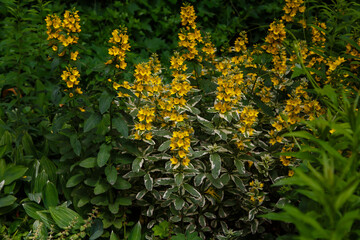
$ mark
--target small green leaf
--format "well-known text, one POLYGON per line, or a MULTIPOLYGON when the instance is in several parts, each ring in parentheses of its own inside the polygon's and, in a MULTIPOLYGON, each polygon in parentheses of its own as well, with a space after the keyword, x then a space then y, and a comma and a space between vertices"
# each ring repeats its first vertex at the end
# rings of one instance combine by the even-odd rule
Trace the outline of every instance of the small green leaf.
POLYGON ((93 113, 89 118, 85 120, 84 125, 84 131, 85 133, 91 130, 97 126, 100 122, 101 120, 101 116, 99 114, 95 113, 93 113))
POLYGON ((116 203, 122 206, 130 206, 132 203, 131 199, 127 197, 119 197, 116 199, 116 203))
POLYGON ((97 163, 99 167, 103 167, 107 162, 110 157, 110 152, 112 148, 112 146, 105 143, 104 143, 100 146, 100 150, 97 157, 97 163))
POLYGON ((66 185, 67 188, 73 187, 79 184, 85 177, 83 173, 79 173, 71 177, 70 178, 67 182, 66 185))
POLYGON ((221 169, 221 159, 219 155, 220 154, 215 153, 211 153, 213 154, 210 154, 210 159, 212 175, 216 180, 219 177, 221 169))
POLYGON ((144 159, 139 157, 135 159, 132 164, 132 171, 135 172, 139 172, 139 171, 141 168, 144 161, 144 159))
POLYGON ((176 210, 180 210, 184 207, 185 201, 181 198, 176 198, 174 202, 174 205, 176 210))
POLYGON ((141 240, 141 226, 140 222, 136 222, 138 223, 133 227, 128 239, 129 240, 141 240))
POLYGON ((108 183, 103 180, 99 181, 95 186, 94 190, 94 194, 97 195, 101 194, 109 190, 110 187, 108 183))
POLYGON ((36 154, 34 145, 33 141, 31 137, 28 133, 27 131, 26 131, 23 136, 22 139, 22 144, 26 154, 28 155, 32 155, 32 156, 36 157, 36 154))
POLYGON ((74 135, 71 135, 70 139, 70 143, 73 149, 75 154, 78 156, 80 156, 81 152, 81 144, 79 140, 78 141, 78 137, 75 133, 74 135))
POLYGON ((99 99, 99 109, 101 114, 105 113, 109 108, 113 98, 113 96, 112 96, 105 90, 104 90, 101 95, 99 99))
POLYGON ((122 136, 127 137, 128 137, 128 125, 126 121, 124 120, 122 116, 120 117, 119 117, 112 119, 112 121, 113 125, 122 136))
POLYGON ((110 236, 110 240, 120 240, 120 238, 112 231, 110 236))
POLYGON ((130 189, 132 185, 127 181, 121 177, 119 176, 118 176, 116 181, 114 185, 113 186, 115 189, 122 190, 130 189))
POLYGON ((153 185, 153 179, 150 175, 149 173, 148 173, 144 175, 144 182, 145 186, 148 191, 152 191, 153 185))
POLYGON ((83 160, 79 163, 79 167, 80 166, 84 168, 93 168, 95 167, 97 162, 96 163, 96 158, 94 157, 89 157, 91 158, 87 158, 83 160))
POLYGON ((235 159, 234 162, 235 165, 237 169, 240 174, 244 174, 246 173, 245 168, 243 161, 239 159, 235 159))
POLYGON ((184 174, 182 173, 178 173, 176 174, 175 175, 175 183, 178 187, 179 186, 183 183, 184 178, 184 174))
POLYGON ((37 215, 37 211, 39 211, 46 210, 43 207, 33 202, 26 202, 22 204, 22 205, 27 215, 34 219, 39 220, 40 220, 40 218, 38 214, 37 215))
POLYGON ((90 236, 89 240, 94 240, 100 238, 104 231, 103 228, 103 222, 99 219, 95 219, 90 229, 90 236))
POLYGON ((39 217, 42 223, 43 222, 48 229, 49 227, 49 229, 54 227, 55 225, 56 227, 56 223, 53 219, 49 211, 47 210, 41 210, 43 211, 38 211, 36 212, 39 217))
POLYGON ((107 181, 112 185, 114 185, 116 183, 117 177, 117 171, 115 167, 113 166, 107 166, 105 169, 105 174, 107 178, 107 181))
POLYGON ((201 198, 201 195, 199 191, 198 191, 192 186, 186 183, 183 185, 185 190, 193 196, 197 198, 201 198))
POLYGON ((213 129, 215 128, 211 122, 206 119, 199 116, 197 116, 198 122, 200 123, 205 127, 211 130, 215 130, 213 129))
MULTIPOLYGON (((12 166, 8 167, 4 173, 3 178, 5 181, 5 186, 10 184, 14 181, 23 177, 25 173, 28 169, 29 168, 19 165, 15 166, 12 166)), ((2 180, 1 178, 0 180, 2 180)))
POLYGON ((17 198, 12 195, 8 195, 8 196, 1 198, 0 199, 0 208, 2 207, 6 207, 11 205, 15 202, 17 198))
POLYGON ((44 205, 47 209, 50 207, 54 207, 58 205, 59 204, 58 193, 58 192, 55 185, 52 182, 48 181, 44 188, 43 195, 43 199, 44 205))
POLYGON ((84 222, 84 221, 81 216, 74 211, 64 206, 59 206, 55 207, 50 207, 49 209, 51 216, 56 223, 60 228, 64 229, 74 223, 73 228, 76 229, 80 227, 84 222))
POLYGON ((170 148, 171 140, 168 140, 166 141, 159 146, 158 151, 162 152, 168 150, 170 148))

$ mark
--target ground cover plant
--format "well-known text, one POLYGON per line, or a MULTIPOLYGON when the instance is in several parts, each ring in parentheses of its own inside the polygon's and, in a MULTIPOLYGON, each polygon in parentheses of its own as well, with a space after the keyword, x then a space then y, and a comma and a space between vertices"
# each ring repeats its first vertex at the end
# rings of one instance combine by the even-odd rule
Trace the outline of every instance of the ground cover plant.
MULTIPOLYGON (((145 2, 126 2, 127 12, 123 12, 121 19, 130 19, 103 30, 107 35, 91 32, 95 27, 90 22, 102 18, 94 14, 83 18, 83 12, 60 4, 40 1, 29 11, 25 11, 31 2, 3 2, 14 17, 7 17, 3 24, 12 40, 3 40, 0 46, 5 55, 1 59, 0 160, 0 212, 2 225, 0 233, 4 239, 353 239, 358 237, 358 149, 357 137, 360 42, 359 29, 359 5, 351 1, 339 1, 326 4, 286 0, 279 15, 266 26, 264 40, 259 40, 260 33, 241 31, 227 42, 216 32, 205 32, 211 28, 202 27, 196 6, 204 18, 215 16, 205 10, 218 4, 210 1, 206 4, 181 3, 161 4, 151 12, 152 21, 156 21, 158 11, 177 6, 178 15, 170 14, 171 36, 165 40, 174 42, 163 51, 158 30, 143 26, 143 43, 133 40, 142 38, 133 32, 140 27, 129 12, 140 12, 145 2), (31 28, 22 28, 28 19, 32 19, 31 28), (89 44, 93 33, 98 42, 89 44), (27 49, 22 47, 28 37, 27 49)), ((238 9, 231 0, 232 9, 238 9)))

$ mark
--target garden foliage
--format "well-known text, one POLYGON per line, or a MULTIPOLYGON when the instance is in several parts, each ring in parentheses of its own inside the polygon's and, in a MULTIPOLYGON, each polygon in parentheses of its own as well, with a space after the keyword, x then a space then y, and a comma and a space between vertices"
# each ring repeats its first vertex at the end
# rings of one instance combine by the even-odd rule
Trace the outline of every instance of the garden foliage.
MULTIPOLYGON (((252 14, 273 10, 280 13, 258 32, 243 21, 250 18, 245 7, 240 12, 238 4, 231 1, 215 14, 209 10, 220 6, 218 0, 195 4, 157 1, 155 9, 146 1, 113 2, 114 8, 107 7, 104 15, 97 14, 99 6, 64 9, 66 5, 39 1, 35 4, 9 1, 1 2, 8 9, 0 12, 7 17, 1 22, 8 36, 1 39, 0 82, 1 97, 0 108, 0 234, 7 239, 293 239, 352 239, 358 237, 358 162, 358 82, 360 50, 359 5, 351 1, 340 1, 330 4, 319 4, 297 0, 285 0, 281 13, 275 3, 256 8, 252 14), (211 19, 227 16, 228 22, 214 26, 211 19), (163 31, 152 26, 160 21, 163 31), (230 20, 229 11, 235 11, 236 17, 230 20), (96 29, 96 23, 107 28, 96 29)), ((257 18, 260 25, 266 20, 257 18)))

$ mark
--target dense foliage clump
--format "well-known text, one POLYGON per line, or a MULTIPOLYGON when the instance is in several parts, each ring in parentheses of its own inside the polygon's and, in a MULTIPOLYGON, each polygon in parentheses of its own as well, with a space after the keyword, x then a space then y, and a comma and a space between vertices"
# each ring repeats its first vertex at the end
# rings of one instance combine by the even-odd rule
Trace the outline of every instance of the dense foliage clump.
MULTIPOLYGON (((179 4, 170 0, 167 6, 162 2, 150 10, 151 19, 141 25, 137 18, 142 10, 152 7, 145 1, 113 2, 115 10, 105 9, 119 21, 115 25, 112 18, 95 14, 101 5, 91 9, 83 4, 66 11, 64 5, 40 1, 36 4, 4 1, 6 19, 2 23, 9 37, 1 39, 0 49, 4 54, 0 61, 0 134, 0 235, 6 239, 264 239, 353 239, 358 237, 359 214, 358 207, 359 188, 358 143, 358 104, 360 41, 358 20, 360 11, 358 3, 343 1, 325 5, 299 0, 285 0, 282 11, 260 32, 239 21, 243 28, 235 35, 234 21, 229 21, 226 41, 205 20, 216 16, 207 10, 220 5, 216 2, 179 4), (172 25, 167 36, 149 24, 159 18, 162 25, 172 25), (106 28, 95 31, 94 21, 105 18, 106 28), (164 15, 173 20, 165 23, 164 15), (176 8, 180 15, 171 12, 176 8)), ((230 8, 239 16, 238 6, 230 0, 230 8)), ((219 20, 225 13, 217 9, 219 20)))

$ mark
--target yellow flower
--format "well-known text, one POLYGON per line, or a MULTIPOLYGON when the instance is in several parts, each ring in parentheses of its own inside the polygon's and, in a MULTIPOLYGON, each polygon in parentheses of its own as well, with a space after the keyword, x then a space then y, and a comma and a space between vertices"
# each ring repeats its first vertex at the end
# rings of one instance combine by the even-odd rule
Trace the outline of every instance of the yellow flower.
POLYGON ((332 135, 336 130, 335 129, 332 129, 329 131, 332 135))
POLYGON ((146 134, 145 137, 146 140, 151 140, 152 138, 152 133, 150 132, 146 134))
POLYGON ((83 94, 83 90, 82 92, 81 88, 77 88, 76 87, 75 92, 79 94, 83 94))
POLYGON ((81 112, 85 112, 87 110, 83 109, 85 108, 79 107, 79 109, 81 112))
POLYGON ((184 166, 188 166, 189 165, 190 159, 188 158, 184 158, 182 161, 182 163, 184 166))
POLYGON ((78 51, 74 52, 71 52, 71 58, 70 56, 71 60, 76 61, 79 53, 78 51))
POLYGON ((178 159, 176 157, 172 157, 170 160, 173 165, 174 163, 174 165, 178 163, 178 159))

